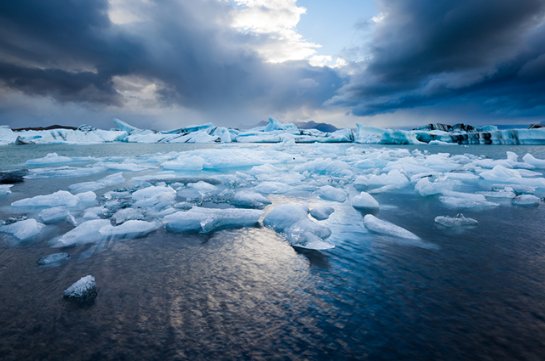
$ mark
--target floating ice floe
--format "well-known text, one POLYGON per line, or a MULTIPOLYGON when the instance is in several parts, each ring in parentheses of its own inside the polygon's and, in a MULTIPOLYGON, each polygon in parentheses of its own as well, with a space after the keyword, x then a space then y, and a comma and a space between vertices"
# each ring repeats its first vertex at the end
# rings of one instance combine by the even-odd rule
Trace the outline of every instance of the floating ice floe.
POLYGON ((74 184, 68 187, 72 192, 78 192, 95 191, 107 187, 123 184, 126 181, 122 173, 116 173, 105 177, 97 181, 85 182, 74 184))
POLYGON ((45 225, 31 218, 32 219, 27 219, 6 225, 0 226, 0 231, 11 235, 21 241, 25 241, 34 237, 41 233, 45 225))
POLYGON ((249 227, 258 225, 262 212, 261 210, 231 208, 223 209, 193 207, 186 211, 181 211, 165 216, 163 222, 167 231, 180 233, 187 232, 210 233, 219 229, 249 227))
POLYGON ((52 224, 67 220, 67 218, 70 214, 70 211, 66 207, 60 206, 49 208, 44 209, 39 212, 38 216, 41 221, 46 224, 52 224))
POLYGON ((252 191, 245 190, 239 191, 235 193, 230 203, 237 207, 250 208, 256 208, 261 209, 270 204, 271 204, 271 201, 260 193, 252 191))
POLYGON ((445 191, 443 195, 439 197, 440 201, 446 206, 450 208, 459 209, 479 209, 494 208, 500 205, 497 203, 488 201, 485 196, 481 194, 477 194, 461 192, 449 191, 445 191))
POLYGON ((356 209, 363 212, 368 213, 378 212, 380 206, 379 203, 373 196, 366 192, 359 192, 361 193, 352 198, 352 206, 356 209))
POLYGON ((311 209, 310 210, 310 215, 317 220, 325 220, 329 218, 332 213, 336 210, 332 207, 328 206, 318 206, 311 209))
POLYGON ((416 235, 406 229, 389 222, 380 219, 370 214, 364 216, 363 222, 365 227, 371 232, 395 238, 398 243, 428 249, 437 249, 436 245, 422 240, 416 235))
POLYGON ((400 238, 415 240, 420 240, 420 237, 409 231, 401 227, 389 222, 380 219, 370 214, 366 214, 363 221, 366 228, 372 232, 376 233, 390 236, 400 238))
POLYGON ((150 222, 138 220, 130 220, 116 226, 112 225, 110 221, 106 219, 94 219, 83 222, 73 229, 69 231, 52 242, 53 247, 62 247, 92 243, 97 243, 103 241, 138 238, 142 237, 158 229, 161 225, 156 222, 150 222))
POLYGON ((329 184, 318 189, 317 193, 319 197, 325 200, 327 200, 339 202, 343 202, 346 200, 347 196, 345 191, 331 186, 329 184))
POLYGON ((478 221, 472 218, 466 217, 459 213, 456 217, 446 216, 439 216, 435 217, 434 222, 442 226, 451 228, 452 227, 469 227, 478 225, 478 221))
POLYGON ((331 230, 308 219, 308 207, 296 204, 284 204, 272 208, 263 220, 263 224, 284 236, 292 246, 310 249, 321 250, 333 248, 335 245, 325 240, 331 235, 331 230))
POLYGON ((539 206, 541 199, 533 195, 521 195, 517 196, 512 199, 512 203, 513 205, 522 206, 532 207, 539 206))

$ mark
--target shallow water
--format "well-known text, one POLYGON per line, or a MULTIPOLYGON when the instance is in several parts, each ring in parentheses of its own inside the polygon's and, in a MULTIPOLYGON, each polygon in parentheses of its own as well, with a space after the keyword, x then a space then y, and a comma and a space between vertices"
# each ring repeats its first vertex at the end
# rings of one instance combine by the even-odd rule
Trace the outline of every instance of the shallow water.
MULTIPOLYGON (((330 220, 335 248, 320 252, 293 248, 273 231, 263 228, 224 230, 208 235, 170 234, 161 229, 144 238, 68 248, 72 259, 59 267, 38 267, 36 260, 55 251, 47 244, 52 232, 35 241, 14 246, 7 236, 0 234, 0 350, 1 360, 42 359, 46 360, 171 359, 282 359, 337 360, 347 359, 380 360, 541 360, 545 352, 545 244, 543 234, 544 208, 501 207, 483 211, 465 211, 463 215, 479 219, 479 225, 462 233, 439 228, 433 221, 435 216, 453 213, 436 200, 401 191, 375 195, 381 206, 380 217, 408 229, 438 247, 434 249, 413 247, 403 241, 367 233, 362 225, 362 216, 348 205, 339 207, 330 220), (62 300, 62 290, 87 273, 97 278, 98 296, 91 306, 79 307, 62 300)), ((118 145, 1 147, 1 168, 16 167, 27 159, 40 157, 51 152, 72 156, 132 155, 193 149, 186 145, 118 145)), ((13 200, 66 188, 70 184, 104 176, 99 175, 76 178, 34 179, 13 187, 13 194, 0 199, 0 217, 12 215, 8 206, 13 200)), ((506 149, 544 158, 544 147, 465 146, 428 147, 429 152, 470 153, 503 159, 506 149)), ((288 196, 271 196, 274 205, 299 198, 288 196)))

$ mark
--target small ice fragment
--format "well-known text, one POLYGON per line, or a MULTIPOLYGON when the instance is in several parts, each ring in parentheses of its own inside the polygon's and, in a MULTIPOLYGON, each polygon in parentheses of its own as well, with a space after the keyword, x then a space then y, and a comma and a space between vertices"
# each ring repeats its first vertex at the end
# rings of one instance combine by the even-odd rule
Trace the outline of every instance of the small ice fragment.
POLYGON ((37 261, 38 265, 43 266, 54 266, 59 265, 59 264, 69 260, 70 259, 70 255, 68 253, 64 252, 59 252, 61 253, 55 253, 45 256, 42 257, 37 261))
POLYGON ((95 277, 88 275, 81 278, 70 286, 64 292, 64 298, 73 301, 80 303, 83 303, 91 301, 97 296, 97 291, 95 277))
POLYGON ((26 219, 17 222, 6 225, 0 226, 0 232, 8 233, 20 240, 23 241, 27 240, 39 234, 43 229, 45 225, 39 222, 34 219, 26 219))
POLYGON ((344 202, 346 199, 346 192, 342 190, 329 185, 327 185, 320 188, 319 189, 317 193, 318 193, 319 197, 325 200, 327 200, 339 202, 344 202))
POLYGON ((513 205, 530 207, 534 207, 539 206, 540 202, 541 202, 540 198, 533 195, 520 195, 513 198, 512 203, 513 205))
POLYGON ((466 217, 459 213, 456 217, 444 216, 438 216, 433 220, 437 223, 445 227, 455 227, 476 226, 478 223, 478 221, 472 218, 466 217))
POLYGON ((379 210, 379 203, 373 196, 366 192, 362 192, 358 195, 352 199, 352 205, 356 210, 372 213, 370 212, 375 212, 379 210))
POLYGON ((271 201, 261 194, 257 192, 246 190, 236 192, 231 201, 234 206, 248 208, 259 208, 259 209, 263 208, 267 205, 271 204, 271 201))
POLYGON ((380 219, 370 214, 366 214, 363 221, 366 228, 370 231, 380 234, 401 238, 415 240, 420 240, 420 238, 411 232, 405 229, 394 224, 380 219))
POLYGON ((315 218, 317 220, 325 220, 329 218, 331 214, 335 211, 333 207, 327 206, 319 206, 311 209, 310 212, 311 216, 315 218))

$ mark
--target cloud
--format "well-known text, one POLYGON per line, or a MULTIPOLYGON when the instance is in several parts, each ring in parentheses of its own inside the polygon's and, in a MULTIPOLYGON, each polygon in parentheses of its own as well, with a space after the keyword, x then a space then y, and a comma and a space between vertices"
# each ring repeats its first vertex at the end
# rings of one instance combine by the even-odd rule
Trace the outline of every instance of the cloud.
MULTIPOLYGON (((205 0, 194 1, 168 0, 157 2, 146 0, 132 1, 110 0, 67 2, 60 0, 28 0, 20 2, 3 2, 0 6, 0 86, 5 93, 22 93, 18 98, 27 100, 33 96, 52 99, 59 104, 71 102, 103 117, 109 112, 131 114, 138 110, 149 113, 149 109, 155 109, 156 120, 161 117, 161 108, 166 113, 182 109, 203 119, 178 120, 173 126, 183 123, 212 120, 219 124, 242 125, 251 124, 271 113, 306 107, 318 107, 335 93, 342 80, 337 72, 327 67, 313 67, 304 59, 313 54, 288 59, 268 58, 263 49, 271 53, 285 52, 315 48, 293 30, 304 10, 290 0, 274 2, 205 0), (248 22, 256 13, 261 14, 262 24, 248 22), (280 13, 289 15, 286 21, 270 20, 280 13), (247 24, 246 31, 241 31, 242 24, 247 24)), ((0 101, 0 108, 8 109, 7 103, 0 101)), ((0 120, 14 123, 15 118, 0 120)))
POLYGON ((441 1, 423 0, 380 0, 379 4, 380 14, 375 20, 365 23, 365 29, 371 28, 370 39, 358 50, 365 54, 364 61, 352 65, 353 76, 329 103, 339 106, 348 106, 355 115, 373 115, 407 109, 430 106, 445 105, 453 112, 469 103, 478 105, 484 114, 518 117, 542 115, 545 108, 545 47, 545 3, 541 0, 523 0, 515 2, 508 0, 441 1))

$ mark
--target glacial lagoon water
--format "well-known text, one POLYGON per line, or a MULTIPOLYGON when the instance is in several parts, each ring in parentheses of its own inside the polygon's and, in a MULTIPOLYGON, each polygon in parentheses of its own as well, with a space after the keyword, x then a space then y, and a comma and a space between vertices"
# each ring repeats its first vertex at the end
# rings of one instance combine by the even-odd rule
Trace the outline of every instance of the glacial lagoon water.
MULTIPOLYGON (((47 226, 38 237, 19 243, 6 233, 0 233, 0 354, 1 360, 168 360, 239 360, 243 359, 272 360, 541 360, 545 354, 545 207, 518 207, 500 199, 498 207, 463 209, 464 216, 478 219, 478 226, 465 229, 445 229, 434 223, 435 216, 454 215, 460 211, 447 206, 435 196, 424 197, 414 192, 414 184, 373 195, 381 205, 377 216, 413 232, 432 247, 421 247, 402 240, 369 232, 363 225, 363 215, 351 207, 349 200, 343 203, 320 200, 307 184, 313 185, 312 177, 331 177, 342 190, 351 187, 330 174, 308 174, 299 186, 286 185, 288 191, 267 195, 274 206, 287 203, 332 204, 336 211, 324 222, 333 232, 328 240, 336 247, 320 251, 293 247, 282 235, 262 226, 219 230, 206 234, 168 232, 162 227, 142 238, 105 241, 60 249, 51 247, 50 241, 74 227, 67 222, 47 226), (61 294, 70 284, 89 273, 95 276, 99 293, 93 304, 81 306, 65 301, 61 294), (55 267, 38 266, 40 257, 63 250, 71 255, 69 260, 55 267)), ((222 153, 241 148, 250 152, 275 150, 308 160, 346 154, 363 159, 369 150, 399 150, 478 155, 485 159, 505 159, 507 151, 545 158, 545 147, 517 146, 437 146, 297 145, 283 149, 278 145, 182 145, 106 144, 91 146, 56 145, 0 147, 0 169, 22 168, 26 161, 53 153, 70 157, 116 157, 117 162, 129 157, 144 162, 147 154, 221 149, 222 153)), ((67 189, 71 184, 101 179, 114 170, 79 176, 37 177, 11 187, 12 194, 0 197, 0 219, 29 213, 9 206, 16 200, 67 189)), ((192 177, 237 174, 243 180, 249 167, 197 172, 192 177)), ((157 173, 156 168, 135 172, 135 177, 157 173)), ((99 198, 119 185, 96 190, 99 198)), ((463 184, 458 190, 473 191, 472 184, 463 184)), ((279 182, 288 177, 281 173, 276 175, 279 182)))

